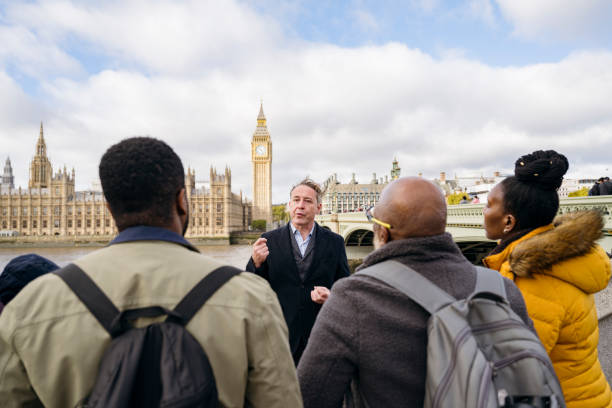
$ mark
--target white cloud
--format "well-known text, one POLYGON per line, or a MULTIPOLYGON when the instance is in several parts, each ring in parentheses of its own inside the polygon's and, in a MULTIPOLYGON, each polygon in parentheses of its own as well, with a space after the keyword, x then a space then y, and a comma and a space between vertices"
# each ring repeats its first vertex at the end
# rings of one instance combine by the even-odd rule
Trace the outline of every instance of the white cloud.
POLYGON ((547 40, 560 39, 564 41, 573 41, 588 38, 592 39, 605 33, 610 34, 610 21, 612 17, 612 3, 607 0, 587 0, 575 1, 541 0, 536 1, 526 0, 496 0, 502 14, 514 25, 516 34, 522 37, 539 40, 545 39, 547 40))
POLYGON ((484 22, 490 26, 495 26, 495 16, 493 6, 491 3, 491 0, 470 0, 467 6, 469 14, 473 17, 484 22))
MULTIPOLYGON (((74 45, 85 52, 99 53, 122 64, 133 63, 151 72, 187 75, 221 65, 231 69, 233 64, 264 53, 282 38, 280 29, 274 20, 263 18, 246 6, 232 1, 204 2, 196 0, 151 2, 144 0, 122 1, 111 1, 93 5, 85 5, 63 0, 52 0, 39 3, 17 3, 7 7, 7 19, 38 34, 38 39, 50 39, 69 43, 71 37, 77 37, 79 44, 74 45)), ((238 63, 234 68, 241 69, 238 63)))
POLYGON ((25 28, 20 26, 0 26, 0 66, 11 67, 18 66, 21 73, 36 78, 41 78, 49 74, 63 73, 70 74, 79 74, 81 71, 81 67, 78 61, 67 54, 56 45, 45 38, 39 37, 25 28))
MULTIPOLYGON (((306 175, 322 181, 333 172, 346 182, 354 171, 361 181, 370 181, 373 172, 387 174, 396 155, 404 175, 437 176, 440 170, 452 175, 456 169, 470 169, 475 174, 510 169, 517 156, 541 148, 555 148, 569 156, 573 171, 585 172, 608 163, 612 142, 612 120, 608 100, 612 90, 612 52, 580 52, 554 63, 515 67, 492 67, 457 54, 439 59, 400 44, 347 48, 322 44, 295 43, 279 36, 277 26, 235 3, 205 10, 226 22, 249 22, 256 30, 216 26, 221 32, 233 31, 227 38, 193 26, 192 14, 202 13, 200 3, 179 3, 189 9, 172 9, 174 3, 155 2, 155 7, 170 7, 166 14, 174 13, 183 31, 153 45, 146 35, 137 32, 122 46, 118 39, 155 22, 147 16, 142 22, 133 16, 134 3, 84 7, 62 2, 65 13, 47 9, 48 22, 40 32, 29 26, 37 40, 53 38, 59 50, 67 37, 100 46, 102 55, 116 61, 93 75, 55 77, 43 81, 39 102, 25 95, 8 75, 0 72, 0 108, 8 108, 7 121, 0 111, 0 143, 10 151, 19 185, 27 185, 27 167, 37 138, 39 118, 45 120, 48 149, 54 166, 75 166, 79 188, 87 187, 97 176, 98 160, 108 146, 126 136, 147 134, 168 141, 202 181, 207 179, 210 164, 222 170, 226 164, 232 168, 233 190, 251 194, 250 138, 255 127, 261 97, 273 140, 273 201, 286 201, 289 186, 306 175), (107 36, 93 28, 114 19, 107 36), (181 38, 192 38, 193 50, 186 44, 176 48, 181 38), (226 53, 216 48, 215 41, 222 43, 226 53), (146 55, 156 49, 159 56, 146 55)), ((152 13, 163 21, 161 9, 152 13)))
POLYGON ((364 31, 376 31, 380 28, 378 22, 374 16, 370 13, 364 10, 356 10, 352 12, 352 14, 358 26, 364 31))

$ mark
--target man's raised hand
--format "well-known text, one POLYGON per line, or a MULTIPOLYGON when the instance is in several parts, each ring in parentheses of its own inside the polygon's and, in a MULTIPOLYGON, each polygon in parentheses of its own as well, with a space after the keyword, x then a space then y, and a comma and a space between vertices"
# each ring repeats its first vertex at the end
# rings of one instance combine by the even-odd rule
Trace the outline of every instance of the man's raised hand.
POLYGON ((252 256, 253 262, 256 268, 259 268, 265 261, 269 255, 269 251, 267 245, 267 238, 258 238, 253 245, 252 256))

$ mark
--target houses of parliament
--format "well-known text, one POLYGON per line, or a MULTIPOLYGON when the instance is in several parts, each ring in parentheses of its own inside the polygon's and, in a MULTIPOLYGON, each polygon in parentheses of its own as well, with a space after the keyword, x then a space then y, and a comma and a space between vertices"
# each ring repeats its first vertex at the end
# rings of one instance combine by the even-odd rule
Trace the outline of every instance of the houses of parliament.
MULTIPOLYGON (((28 188, 15 187, 12 167, 9 157, 6 161, 0 185, 0 236, 26 236, 35 239, 48 239, 52 236, 71 237, 80 241, 109 239, 118 232, 101 191, 75 191, 75 170, 60 169, 54 173, 51 163, 47 156, 47 148, 42 123, 35 149, 35 154, 30 164, 28 188)), ((253 191, 254 201, 250 202, 242 193, 236 194, 231 191, 231 170, 227 166, 221 174, 211 167, 208 182, 198 182, 194 170, 188 167, 185 179, 185 186, 190 206, 190 220, 186 238, 228 238, 231 232, 247 230, 255 213, 259 217, 271 221, 271 143, 262 106, 257 119, 257 126, 252 138, 253 191)))

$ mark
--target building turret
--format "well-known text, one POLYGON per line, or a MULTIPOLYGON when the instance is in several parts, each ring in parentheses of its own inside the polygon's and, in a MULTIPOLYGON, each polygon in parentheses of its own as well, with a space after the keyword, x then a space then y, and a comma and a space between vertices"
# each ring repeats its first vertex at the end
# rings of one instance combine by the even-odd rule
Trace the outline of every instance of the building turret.
POLYGON ((195 170, 192 170, 189 166, 185 178, 185 188, 187 195, 188 200, 190 200, 193 193, 195 189, 195 170))
POLYGON ((14 189, 14 179, 13 172, 11 164, 10 159, 11 158, 7 157, 2 178, 1 184, 8 187, 10 189, 14 189))
POLYGON ((400 177, 401 169, 399 166, 397 158, 394 158, 393 163, 392 161, 391 180, 395 180, 399 178, 400 177))
POLYGON ((42 121, 40 127, 40 132, 36 147, 36 152, 30 166, 30 171, 29 188, 49 188, 52 176, 52 166, 46 154, 46 144, 44 139, 43 126, 42 121))
POLYGON ((266 118, 264 114, 263 107, 263 102, 261 102, 260 106, 260 110, 257 118, 258 126, 259 127, 266 127, 266 118))
POLYGON ((231 170, 226 164, 225 171, 225 178, 226 184, 230 185, 231 187, 231 170))

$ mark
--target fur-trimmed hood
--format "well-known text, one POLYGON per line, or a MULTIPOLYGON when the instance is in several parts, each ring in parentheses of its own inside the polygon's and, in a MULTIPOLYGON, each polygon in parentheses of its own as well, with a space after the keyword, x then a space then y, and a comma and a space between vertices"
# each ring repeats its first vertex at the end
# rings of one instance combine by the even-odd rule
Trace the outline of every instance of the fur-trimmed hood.
POLYGON ((606 287, 610 274, 610 261, 603 250, 595 242, 601 238, 604 224, 602 214, 596 210, 569 213, 558 217, 553 222, 554 227, 525 239, 520 239, 509 255, 509 264, 512 272, 516 275, 522 277, 537 273, 550 275, 568 282, 588 293, 595 293, 606 287), (579 262, 580 267, 575 268, 567 264, 579 262))

